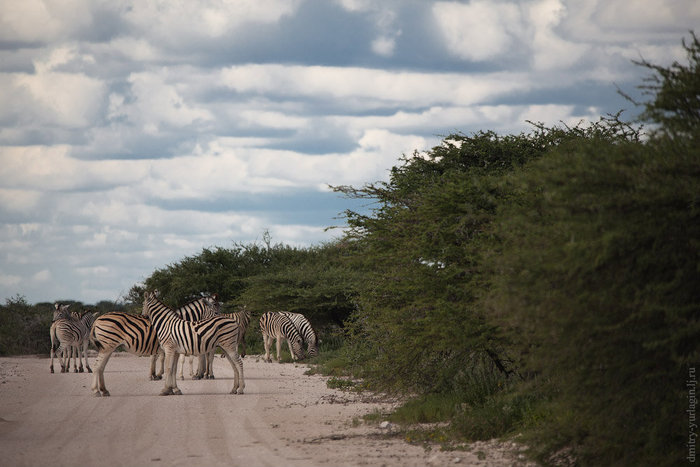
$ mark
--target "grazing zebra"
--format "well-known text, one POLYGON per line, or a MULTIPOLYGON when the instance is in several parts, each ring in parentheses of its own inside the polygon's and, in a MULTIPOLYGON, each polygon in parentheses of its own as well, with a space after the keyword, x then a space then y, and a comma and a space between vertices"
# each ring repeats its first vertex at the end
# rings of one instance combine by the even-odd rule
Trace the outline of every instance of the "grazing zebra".
POLYGON ((144 299, 142 315, 150 318, 166 357, 165 386, 160 395, 182 394, 177 385, 176 372, 178 355, 201 355, 212 351, 218 346, 223 349, 234 371, 234 385, 230 394, 242 394, 245 386, 242 362, 237 350, 239 326, 235 320, 219 316, 215 316, 204 320, 193 322, 185 321, 178 317, 175 312, 159 301, 155 294, 146 292, 144 299))
POLYGON ((282 312, 280 313, 288 317, 293 323, 303 338, 307 346, 307 353, 310 357, 314 357, 318 355, 318 337, 311 324, 305 316, 299 313, 287 312, 282 312))
POLYGON ((84 370, 82 359, 85 358, 85 366, 88 372, 92 372, 87 358, 88 336, 92 325, 95 319, 95 314, 87 312, 82 315, 75 313, 68 313, 67 306, 60 306, 56 303, 54 314, 55 321, 53 322, 50 330, 51 344, 51 362, 50 369, 53 374, 54 370, 53 361, 55 349, 55 340, 59 341, 58 353, 60 354, 59 361, 61 365, 61 372, 68 372, 70 368, 70 362, 72 351, 74 349, 77 359, 73 357, 74 372, 83 372, 84 370))
MULTIPOLYGON (((95 364, 95 374, 93 378, 92 391, 97 396, 109 396, 104 379, 104 369, 111 355, 122 344, 128 352, 141 356, 146 355, 151 355, 150 376, 151 381, 161 379, 164 371, 164 363, 165 353, 161 348, 155 331, 150 320, 146 317, 120 312, 109 312, 97 318, 92 328, 90 339, 98 350, 98 354, 95 364), (160 356, 160 372, 156 374, 156 360, 160 356)), ((181 312, 190 316, 195 313, 191 310, 198 310, 202 313, 210 313, 212 309, 218 311, 218 302, 215 297, 204 297, 180 308, 181 312)))
POLYGON ((285 338, 288 343, 291 355, 294 360, 303 358, 304 354, 302 346, 303 340, 297 329, 291 320, 283 314, 276 312, 266 312, 261 317, 259 323, 263 339, 265 350, 265 360, 271 363, 270 348, 273 339, 276 339, 277 361, 280 362, 281 343, 285 338))

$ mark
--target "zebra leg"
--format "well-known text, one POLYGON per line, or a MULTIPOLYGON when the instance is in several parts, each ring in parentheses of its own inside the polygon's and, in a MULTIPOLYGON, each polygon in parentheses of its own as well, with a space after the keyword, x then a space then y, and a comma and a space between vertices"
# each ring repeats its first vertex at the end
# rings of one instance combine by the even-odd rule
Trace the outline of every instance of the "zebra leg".
POLYGON ((199 354, 198 357, 198 367, 197 371, 193 377, 193 379, 199 380, 205 378, 206 374, 206 355, 204 354, 199 354))
POLYGON ((235 346, 227 349, 223 349, 225 355, 232 367, 234 371, 234 385, 230 393, 233 394, 243 394, 244 392, 245 384, 243 372, 243 367, 241 358, 238 353, 235 346))
POLYGON ((161 349, 159 352, 160 370, 156 375, 156 379, 159 380, 163 378, 163 375, 165 371, 165 352, 161 349))
POLYGON ((270 353, 271 337, 266 334, 263 334, 263 338, 265 350, 265 361, 269 363, 271 363, 270 353))
POLYGON ((62 342, 59 349, 61 369, 61 373, 65 373, 65 372, 69 371, 69 366, 67 369, 66 366, 68 364, 69 364, 70 355, 69 354, 69 350, 66 349, 63 343, 62 342))
POLYGON ((93 379, 92 390, 95 396, 99 397, 101 395, 106 397, 111 395, 106 388, 104 378, 104 369, 112 354, 112 350, 103 349, 99 353, 95 362, 95 371, 93 375, 93 379))
MULTIPOLYGON (((72 344, 70 347, 69 345, 69 352, 70 360, 72 360, 74 372, 78 374, 78 360, 80 360, 77 350, 72 344)), ((82 361, 80 361, 80 362, 82 366, 82 361)))
POLYGON ((85 362, 86 369, 88 373, 92 373, 92 369, 89 365, 88 358, 88 351, 89 343, 90 342, 86 341, 83 345, 83 350, 85 362))
POLYGON ((297 360, 296 354, 295 353, 293 349, 291 341, 288 339, 287 338, 287 342, 292 360, 297 360))
POLYGON ((54 348, 53 337, 52 335, 51 350, 51 357, 50 372, 53 373, 54 373, 54 357, 55 353, 54 348))
POLYGON ((163 350, 159 347, 156 353, 151 356, 150 380, 161 380, 164 372, 164 359, 165 355, 163 350), (156 360, 160 359, 160 371, 157 375, 155 370, 156 366, 156 360))
POLYGON ((158 353, 151 355, 150 366, 150 374, 149 379, 152 380, 156 380, 155 368, 156 366, 156 360, 158 356, 158 353))
POLYGON ((165 353, 165 384, 164 388, 159 395, 166 395, 181 394, 181 391, 177 388, 176 379, 176 375, 177 363, 179 355, 177 352, 167 351, 165 353))
POLYGON ((195 374, 193 366, 194 358, 193 354, 188 357, 189 367, 189 375, 191 379, 194 379, 195 374))
POLYGON ((215 350, 211 350, 207 355, 207 370, 208 378, 211 379, 216 379, 214 378, 213 369, 213 363, 215 354, 215 350))
POLYGON ((78 344, 74 349, 77 355, 77 359, 79 363, 79 368, 75 371, 78 372, 82 373, 84 372, 83 361, 82 344, 78 344))
POLYGON ((180 395, 182 394, 181 390, 177 386, 177 363, 180 355, 176 352, 175 354, 174 360, 171 372, 171 379, 172 383, 171 390, 173 395, 180 395))
POLYGON ((175 365, 177 361, 177 354, 174 354, 166 352, 165 359, 165 366, 166 370, 164 379, 165 385, 160 395, 173 395, 172 386, 170 382, 172 378, 172 373, 171 369, 173 362, 174 357, 175 359, 175 365))
POLYGON ((52 324, 50 331, 51 349, 50 353, 51 355, 51 359, 50 372, 54 374, 54 358, 55 352, 54 348, 55 332, 55 326, 52 324))
MULTIPOLYGON (((182 363, 180 367, 180 379, 183 380, 184 380, 184 369, 186 357, 182 356, 182 363)), ((181 358, 177 359, 180 360, 180 359, 181 358)))
POLYGON ((278 336, 276 338, 276 343, 277 361, 278 363, 282 363, 280 358, 281 350, 282 338, 278 336))

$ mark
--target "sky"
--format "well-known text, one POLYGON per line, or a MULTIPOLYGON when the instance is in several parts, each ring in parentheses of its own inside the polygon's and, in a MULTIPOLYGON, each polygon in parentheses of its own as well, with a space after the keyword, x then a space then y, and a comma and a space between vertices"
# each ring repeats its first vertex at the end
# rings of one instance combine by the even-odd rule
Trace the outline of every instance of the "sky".
POLYGON ((302 247, 322 244, 342 235, 342 215, 345 209, 371 209, 331 191, 329 186, 365 184, 385 180, 402 155, 431 150, 448 134, 492 130, 505 135, 532 131, 531 121, 552 125, 596 121, 602 116, 624 110, 623 118, 632 118, 640 111, 618 93, 618 88, 633 96, 649 71, 631 62, 642 59, 665 66, 676 60, 686 62, 681 40, 700 25, 700 3, 696 0, 529 0, 514 1, 342 0, 11 0, 0 2, 0 301, 21 296, 31 303, 72 299, 88 303, 118 300, 155 271, 207 249, 259 242, 268 231, 273 242, 302 247))

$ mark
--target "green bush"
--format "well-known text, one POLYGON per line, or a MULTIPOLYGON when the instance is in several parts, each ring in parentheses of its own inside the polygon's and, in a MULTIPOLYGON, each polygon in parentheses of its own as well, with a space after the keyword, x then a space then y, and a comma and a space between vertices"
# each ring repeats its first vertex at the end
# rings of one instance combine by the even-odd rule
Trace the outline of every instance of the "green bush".
MULTIPOLYGON (((513 189, 517 202, 501 205, 493 227, 493 235, 500 239, 499 247, 490 257, 493 273, 491 290, 485 303, 513 345, 522 368, 547 380, 554 404, 567 409, 537 426, 538 440, 545 447, 542 460, 559 448, 568 448, 581 465, 679 465, 687 455, 688 420, 684 413, 688 406, 686 382, 690 367, 700 362, 700 296, 696 285, 700 284, 700 150, 697 125, 666 133, 662 121, 649 142, 624 142, 593 138, 557 148, 512 174, 504 183, 513 189)), ((700 92, 700 70, 694 61, 684 75, 695 77, 689 90, 696 99, 700 92)), ((698 40, 690 57, 697 59, 698 40)))

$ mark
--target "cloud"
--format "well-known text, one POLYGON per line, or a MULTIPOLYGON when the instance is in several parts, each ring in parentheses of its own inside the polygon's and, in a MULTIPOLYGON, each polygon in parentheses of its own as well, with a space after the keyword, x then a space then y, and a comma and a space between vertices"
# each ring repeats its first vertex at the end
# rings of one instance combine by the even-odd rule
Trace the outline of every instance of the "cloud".
POLYGON ((224 36, 244 24, 249 23, 275 23, 285 16, 293 13, 301 2, 297 0, 243 0, 232 2, 217 0, 210 0, 193 3, 183 3, 161 0, 148 2, 131 2, 123 19, 137 31, 145 34, 158 43, 173 46, 201 38, 212 39, 224 36), (174 29, 179 34, 171 34, 174 29))
POLYGON ((43 270, 37 272, 33 275, 31 279, 35 282, 46 282, 50 280, 51 280, 52 276, 51 272, 47 269, 41 269, 43 270))
POLYGON ((76 32, 91 26, 93 19, 90 6, 92 2, 88 0, 69 0, 58 2, 39 0, 24 0, 16 2, 1 2, 0 7, 0 42, 43 43, 75 36, 76 32))
POLYGON ((655 36, 657 42, 660 38, 665 42, 670 42, 675 48, 679 39, 679 31, 686 31, 697 27, 700 16, 700 4, 693 0, 672 0, 661 2, 653 0, 640 0, 633 2, 622 0, 593 0, 585 2, 566 1, 567 14, 563 19, 561 31, 573 40, 597 44, 628 43, 637 46, 643 43, 648 43, 651 36, 655 36))
POLYGON ((383 56, 391 56, 394 52, 396 44, 395 38, 382 36, 372 41, 372 50, 377 54, 383 56))
POLYGON ((286 96, 304 97, 310 99, 340 99, 346 103, 348 110, 358 107, 369 109, 400 105, 417 107, 440 103, 448 103, 456 105, 474 104, 504 93, 526 89, 533 86, 526 75, 515 73, 493 73, 471 74, 392 71, 353 67, 301 66, 272 65, 243 65, 228 67, 221 71, 221 83, 239 93, 253 93, 261 95, 271 93, 286 96))
POLYGON ((433 14, 437 23, 436 27, 441 31, 447 47, 449 51, 460 58, 477 61, 494 59, 504 54, 517 44, 517 37, 521 35, 522 25, 521 14, 518 5, 506 2, 492 2, 485 0, 476 0, 468 3, 446 2, 438 2, 433 5, 433 14))

